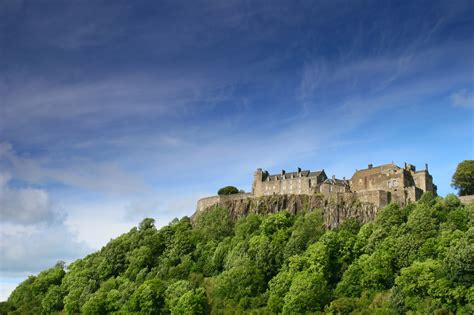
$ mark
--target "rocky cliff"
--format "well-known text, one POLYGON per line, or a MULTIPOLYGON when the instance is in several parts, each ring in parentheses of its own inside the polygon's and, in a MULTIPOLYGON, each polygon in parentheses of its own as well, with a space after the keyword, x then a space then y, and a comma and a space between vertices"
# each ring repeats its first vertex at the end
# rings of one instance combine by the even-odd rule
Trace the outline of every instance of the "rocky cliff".
MULTIPOLYGON (((347 219, 353 218, 362 223, 370 222, 375 218, 378 208, 371 203, 359 201, 354 194, 348 193, 340 193, 336 197, 329 199, 320 194, 310 195, 279 195, 256 197, 250 198, 246 196, 242 198, 227 198, 223 197, 215 198, 212 204, 207 203, 207 208, 215 206, 228 209, 233 218, 237 219, 250 213, 274 213, 279 211, 286 210, 293 214, 306 211, 310 211, 318 208, 323 210, 326 226, 329 228, 334 228, 347 219)), ((193 217, 194 218, 207 209, 199 206, 193 217)))

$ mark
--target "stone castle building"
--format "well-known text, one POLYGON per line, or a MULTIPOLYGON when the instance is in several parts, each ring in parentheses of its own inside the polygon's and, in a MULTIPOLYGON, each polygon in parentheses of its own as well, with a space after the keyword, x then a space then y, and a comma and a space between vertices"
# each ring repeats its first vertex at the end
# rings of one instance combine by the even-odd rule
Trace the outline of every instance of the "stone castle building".
POLYGON ((310 194, 316 191, 317 189, 327 178, 324 170, 312 172, 298 168, 297 172, 286 173, 283 169, 280 174, 273 175, 269 175, 268 171, 263 171, 259 168, 255 173, 252 188, 252 192, 254 196, 264 196, 278 194, 310 194))
POLYGON ((273 213, 284 210, 294 213, 318 208, 323 211, 325 226, 329 228, 334 228, 351 217, 363 223, 369 222, 375 218, 379 209, 390 203, 395 203, 403 206, 411 202, 419 200, 423 193, 429 191, 436 194, 437 188, 425 164, 425 169, 417 171, 415 166, 406 163, 402 168, 393 163, 377 166, 369 164, 367 168, 356 171, 350 179, 338 179, 334 176, 328 177, 324 170, 316 171, 303 170, 299 168, 294 172, 281 171, 281 173, 272 175, 261 169, 257 169, 254 175, 251 193, 242 193, 227 195, 211 196, 198 200, 196 210, 192 217, 194 219, 205 210, 216 206, 228 209, 229 213, 234 219, 252 212, 259 213, 273 213))
POLYGON ((403 205, 418 200, 424 192, 430 191, 436 194, 437 187, 433 184, 433 180, 426 164, 424 170, 416 171, 415 166, 405 163, 403 168, 392 163, 374 167, 370 163, 366 169, 357 170, 350 180, 342 179, 328 178, 324 170, 316 171, 302 170, 298 168, 296 172, 287 172, 283 169, 280 174, 271 175, 266 171, 259 169, 255 172, 252 188, 253 197, 268 196, 278 194, 311 194, 320 193, 329 198, 340 197, 350 194, 355 194, 360 201, 371 203, 381 207, 393 202, 403 205))

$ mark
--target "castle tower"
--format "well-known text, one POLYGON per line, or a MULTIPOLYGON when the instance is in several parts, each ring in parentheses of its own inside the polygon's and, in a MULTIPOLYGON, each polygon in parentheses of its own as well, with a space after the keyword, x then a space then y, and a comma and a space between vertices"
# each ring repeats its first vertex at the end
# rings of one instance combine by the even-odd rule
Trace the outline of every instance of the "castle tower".
POLYGON ((254 179, 252 185, 252 194, 255 196, 259 196, 263 195, 262 183, 263 181, 263 172, 261 168, 258 168, 254 174, 254 179))

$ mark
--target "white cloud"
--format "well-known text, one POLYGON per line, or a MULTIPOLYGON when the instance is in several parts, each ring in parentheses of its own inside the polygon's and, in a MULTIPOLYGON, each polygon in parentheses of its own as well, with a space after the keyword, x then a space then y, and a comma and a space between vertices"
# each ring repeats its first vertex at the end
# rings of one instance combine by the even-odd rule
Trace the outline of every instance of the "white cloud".
POLYGON ((75 235, 62 223, 57 225, 39 225, 27 228, 20 226, 8 226, 2 225, 2 230, 0 233, 0 272, 2 277, 12 277, 25 276, 36 273, 43 269, 53 266, 59 260, 70 262, 88 253, 90 249, 85 243, 78 241, 75 235))
POLYGON ((450 98, 453 106, 457 107, 474 108, 474 92, 470 92, 465 90, 461 90, 452 94, 450 98))
POLYGON ((46 190, 26 187, 27 188, 11 188, 7 185, 11 177, 8 175, 0 173, 0 217, 3 222, 23 224, 33 224, 43 222, 52 223, 60 219, 60 215, 53 210, 53 205, 46 190))
MULTIPOLYGON (((1 288, 0 299, 4 300, 10 293, 14 286, 29 275, 37 273, 43 269, 53 266, 59 260, 70 262, 83 256, 92 249, 83 242, 78 240, 77 236, 64 222, 66 215, 63 209, 58 208, 55 204, 47 190, 39 188, 13 186, 11 176, 0 172, 0 284, 1 288)), ((4 152, 8 146, 2 145, 0 151, 4 152)))

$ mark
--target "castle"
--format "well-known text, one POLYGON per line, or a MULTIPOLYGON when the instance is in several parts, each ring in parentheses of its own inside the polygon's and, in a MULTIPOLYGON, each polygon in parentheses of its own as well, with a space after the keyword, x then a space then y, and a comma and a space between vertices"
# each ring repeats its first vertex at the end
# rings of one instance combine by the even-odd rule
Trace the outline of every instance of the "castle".
POLYGON ((356 200, 376 208, 381 208, 390 203, 395 203, 403 206, 411 202, 419 200, 423 193, 429 191, 436 195, 437 187, 433 182, 433 178, 429 173, 427 163, 425 169, 417 171, 415 166, 405 163, 403 168, 396 165, 392 163, 374 167, 371 163, 366 169, 356 170, 351 179, 338 179, 333 176, 329 179, 324 170, 316 171, 303 170, 299 168, 294 172, 287 172, 283 169, 280 174, 271 175, 260 168, 255 171, 251 193, 242 193, 231 195, 206 197, 198 200, 196 213, 217 205, 228 203, 247 203, 252 201, 258 201, 259 197, 266 198, 274 195, 293 196, 303 195, 314 196, 318 195, 329 201, 333 201, 337 204, 342 205, 352 200, 356 200))
POLYGON ((255 172, 252 188, 252 196, 256 197, 280 194, 304 194, 308 195, 319 193, 328 198, 337 198, 349 194, 355 194, 360 201, 372 203, 378 207, 382 207, 392 202, 402 205, 418 200, 424 192, 429 191, 436 194, 437 188, 433 183, 432 177, 429 173, 427 163, 424 170, 417 171, 414 165, 405 163, 403 168, 396 165, 392 163, 374 167, 371 163, 366 169, 357 170, 350 180, 342 179, 328 178, 324 170, 314 172, 298 168, 296 172, 287 172, 283 169, 280 174, 271 175, 266 171, 259 169, 255 172))

